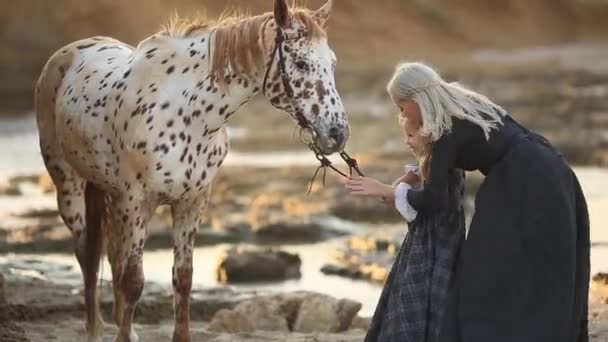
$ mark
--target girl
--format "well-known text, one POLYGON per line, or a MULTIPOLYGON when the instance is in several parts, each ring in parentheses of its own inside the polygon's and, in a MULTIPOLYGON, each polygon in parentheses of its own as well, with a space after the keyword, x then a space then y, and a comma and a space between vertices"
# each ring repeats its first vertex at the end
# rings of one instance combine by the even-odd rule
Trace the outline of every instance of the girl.
POLYGON ((475 211, 466 241, 460 254, 454 285, 449 295, 438 341, 493 342, 511 341, 526 342, 576 342, 588 341, 587 307, 589 280, 589 223, 586 202, 577 178, 567 163, 545 138, 529 131, 514 120, 505 110, 482 95, 455 84, 445 82, 432 68, 420 63, 405 63, 398 66, 387 88, 392 99, 406 118, 421 120, 420 134, 433 141, 429 179, 419 191, 406 184, 396 188, 381 186, 371 179, 355 178, 346 185, 358 195, 389 196, 393 190, 396 204, 404 203, 414 220, 449 209, 453 204, 448 196, 449 174, 451 169, 479 170, 486 176, 476 196, 475 211))
MULTIPOLYGON (((397 197, 392 195, 392 187, 371 179, 366 184, 391 190, 383 194, 384 203, 394 205, 398 210, 410 222, 408 233, 396 257, 384 287, 369 329, 366 336, 365 342, 388 341, 411 341, 422 342, 435 340, 439 331, 438 327, 443 311, 446 295, 452 281, 457 254, 464 239, 464 218, 463 201, 464 175, 461 170, 450 170, 448 177, 448 196, 452 204, 448 209, 435 214, 418 217, 415 211, 410 210, 404 197, 398 194, 409 186, 419 189, 427 180, 430 172, 432 146, 429 138, 420 134, 421 121, 415 118, 408 118, 401 116, 400 122, 405 132, 406 142, 418 160, 419 169, 406 166, 406 174, 393 184, 396 189, 397 197)), ((346 186, 355 193, 366 190, 358 190, 358 178, 346 186)))

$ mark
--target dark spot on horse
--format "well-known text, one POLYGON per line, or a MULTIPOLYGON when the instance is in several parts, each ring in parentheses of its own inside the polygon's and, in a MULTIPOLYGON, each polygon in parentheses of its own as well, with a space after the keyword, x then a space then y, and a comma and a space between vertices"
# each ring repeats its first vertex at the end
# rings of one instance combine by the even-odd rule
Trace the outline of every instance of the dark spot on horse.
POLYGON ((321 102, 323 101, 326 94, 326 91, 322 81, 320 80, 319 79, 316 83, 316 89, 317 95, 319 99, 321 102))
POLYGON ((296 80, 294 85, 295 85, 296 88, 300 88, 301 87, 303 82, 303 78, 299 78, 301 79, 296 80))
POLYGON ((174 72, 175 68, 174 66, 170 66, 166 71, 167 74, 170 74, 174 72))
POLYGON ((96 43, 93 43, 89 44, 81 45, 77 46, 77 49, 82 50, 89 48, 96 45, 96 43))

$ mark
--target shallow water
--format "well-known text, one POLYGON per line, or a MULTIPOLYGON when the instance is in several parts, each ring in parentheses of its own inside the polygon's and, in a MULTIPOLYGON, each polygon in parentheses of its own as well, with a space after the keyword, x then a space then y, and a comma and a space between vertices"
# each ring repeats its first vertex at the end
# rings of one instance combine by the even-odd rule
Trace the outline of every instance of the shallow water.
MULTIPOLYGON (((284 245, 280 246, 282 250, 298 254, 302 261, 301 278, 278 282, 226 285, 220 284, 215 280, 214 271, 217 259, 224 249, 234 245, 223 245, 195 248, 193 258, 194 262, 193 281, 193 288, 206 288, 227 286, 235 290, 246 290, 284 292, 302 290, 320 292, 339 298, 349 298, 362 303, 361 314, 368 316, 372 315, 381 290, 381 285, 359 280, 353 280, 336 276, 328 276, 321 273, 320 269, 329 259, 329 253, 332 249, 343 246, 340 239, 315 244, 295 245, 284 245)), ((146 281, 151 281, 169 290, 171 289, 171 269, 173 262, 173 252, 169 250, 157 250, 144 252, 144 272, 146 281)), ((79 272, 78 264, 73 256, 64 254, 55 254, 35 255, 19 254, 18 259, 37 259, 71 266, 72 271, 79 272)), ((66 274, 60 282, 79 286, 81 281, 79 273, 66 274)), ((111 281, 111 271, 109 263, 106 258, 103 263, 102 278, 111 281)), ((14 256, 9 254, 7 257, 0 257, 0 263, 9 262, 14 256)), ((249 246, 245 244, 239 244, 244 247, 249 246)))
MULTIPOLYGON (((319 270, 326 261, 330 251, 341 244, 341 239, 316 244, 280 246, 287 251, 298 253, 302 260, 302 278, 276 283, 232 286, 237 289, 254 289, 280 291, 303 290, 317 291, 339 297, 351 298, 363 302, 363 315, 371 315, 381 290, 379 285, 332 276, 323 275, 319 270)), ((29 173, 36 174, 41 173, 44 168, 40 157, 34 116, 28 115, 20 118, 0 121, 0 145, 2 149, 0 156, 0 176, 29 173)), ((579 177, 588 201, 591 221, 592 259, 592 272, 608 271, 608 169, 582 167, 578 167, 574 170, 579 177)), ((226 161, 226 165, 236 165, 266 167, 278 167, 292 165, 314 165, 318 163, 309 151, 284 151, 269 153, 241 153, 231 150, 226 161)), ((205 287, 218 286, 213 277, 213 269, 221 248, 228 246, 200 247, 194 251, 195 277, 194 286, 205 287)), ((154 281, 170 287, 172 257, 172 251, 167 250, 147 251, 144 257, 144 267, 147 280, 154 281)), ((42 196, 33 191, 30 195, 22 197, 0 197, 0 207, 3 213, 22 210, 26 207, 36 206, 43 207, 55 207, 55 200, 53 195, 42 196)), ((70 264, 78 270, 75 259, 69 255, 30 255, 35 258, 70 264)), ((230 131, 235 139, 248 135, 246 129, 238 128, 230 131)), ((109 264, 104 262, 103 278, 109 279, 110 275, 109 264)), ((358 226, 362 231, 379 227, 358 226)), ((405 228, 400 226, 384 227, 397 230, 405 228)))
MULTIPOLYGON (((10 119, 0 119, 0 145, 3 149, 0 153, 0 176, 8 176, 20 174, 36 174, 45 169, 40 153, 35 117, 31 114, 26 114, 22 116, 10 119)), ((317 165, 317 161, 312 153, 303 148, 302 150, 292 151, 280 151, 264 153, 241 153, 237 151, 231 150, 226 158, 224 165, 231 166, 270 167, 278 167, 290 165, 296 166, 317 165)), ((246 138, 248 134, 247 128, 237 127, 228 127, 228 133, 232 140, 246 138)), ((328 158, 333 161, 339 160, 339 156, 335 155, 328 158)))

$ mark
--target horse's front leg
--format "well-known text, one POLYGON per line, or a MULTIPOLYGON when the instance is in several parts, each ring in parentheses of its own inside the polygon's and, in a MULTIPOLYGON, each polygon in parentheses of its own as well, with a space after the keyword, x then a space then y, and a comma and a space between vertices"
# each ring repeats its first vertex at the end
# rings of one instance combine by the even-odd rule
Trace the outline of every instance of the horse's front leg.
POLYGON ((173 342, 191 342, 189 318, 189 302, 192 285, 192 277, 193 263, 192 256, 194 243, 200 221, 201 215, 207 204, 207 192, 203 197, 192 201, 180 201, 172 205, 173 229, 174 255, 174 265, 172 269, 172 281, 174 293, 174 313, 175 323, 173 337, 173 342))
POLYGON ((111 232, 108 238, 108 251, 113 273, 115 292, 114 317, 119 329, 115 342, 136 342, 138 338, 132 327, 133 316, 137 303, 141 296, 144 285, 143 260, 143 249, 147 234, 147 224, 152 212, 151 208, 146 202, 134 199, 131 195, 123 194, 112 198, 109 204, 109 210, 111 218, 111 232))

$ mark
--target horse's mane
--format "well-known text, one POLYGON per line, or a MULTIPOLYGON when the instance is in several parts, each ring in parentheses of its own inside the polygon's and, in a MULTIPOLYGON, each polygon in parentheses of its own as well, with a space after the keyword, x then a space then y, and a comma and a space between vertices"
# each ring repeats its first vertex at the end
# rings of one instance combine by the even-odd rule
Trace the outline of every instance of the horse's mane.
MULTIPOLYGON (((213 79, 221 84, 225 84, 228 68, 238 76, 250 79, 257 73, 265 68, 265 62, 268 52, 261 36, 266 23, 273 19, 273 13, 269 13, 253 16, 240 13, 234 13, 227 15, 222 15, 219 19, 210 21, 200 16, 194 19, 182 18, 177 16, 166 25, 161 32, 163 35, 187 38, 206 32, 213 32, 212 47, 212 63, 210 73, 213 79)), ((312 12, 306 8, 294 7, 290 11, 293 18, 304 24, 307 29, 309 39, 324 36, 325 32, 312 17, 312 12)))

